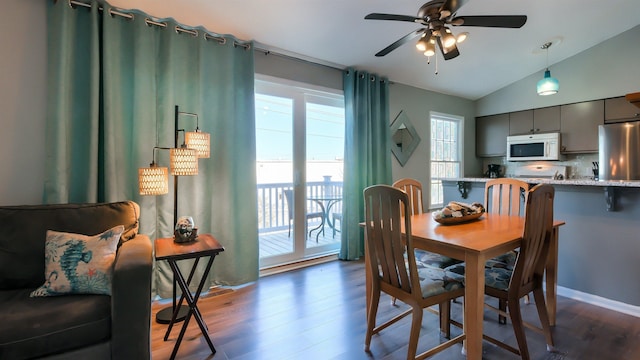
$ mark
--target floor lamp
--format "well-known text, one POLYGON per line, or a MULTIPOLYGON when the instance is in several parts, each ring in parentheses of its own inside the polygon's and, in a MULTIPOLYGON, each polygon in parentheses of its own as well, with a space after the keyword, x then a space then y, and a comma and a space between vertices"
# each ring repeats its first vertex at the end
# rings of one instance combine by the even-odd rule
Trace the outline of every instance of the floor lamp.
MULTIPOLYGON (((153 147, 153 159, 149 167, 139 169, 139 195, 163 195, 168 193, 168 169, 160 166, 155 161, 155 150, 170 150, 170 163, 171 173, 174 177, 173 200, 173 225, 175 226, 178 220, 177 212, 178 202, 178 176, 192 176, 198 174, 198 158, 210 158, 210 134, 199 131, 198 118, 197 114, 179 111, 179 106, 176 105, 174 115, 174 148, 153 147), (177 126, 181 115, 196 117, 196 131, 187 132, 177 126), (179 132, 184 132, 184 142, 179 146, 179 132)), ((176 282, 174 276, 173 283, 173 305, 159 311, 156 315, 156 322, 161 323, 169 323, 176 307, 176 282)), ((188 306, 182 305, 175 320, 183 321, 188 312, 188 306)))

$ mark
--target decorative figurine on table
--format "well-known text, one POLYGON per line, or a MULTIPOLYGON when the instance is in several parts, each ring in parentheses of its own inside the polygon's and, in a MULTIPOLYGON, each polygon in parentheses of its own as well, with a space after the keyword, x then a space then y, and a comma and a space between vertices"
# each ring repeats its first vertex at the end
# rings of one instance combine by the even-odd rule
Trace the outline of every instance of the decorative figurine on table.
POLYGON ((195 241, 197 237, 197 228, 196 228, 192 217, 188 216, 181 216, 178 220, 175 226, 174 237, 174 242, 179 243, 185 243, 195 241))

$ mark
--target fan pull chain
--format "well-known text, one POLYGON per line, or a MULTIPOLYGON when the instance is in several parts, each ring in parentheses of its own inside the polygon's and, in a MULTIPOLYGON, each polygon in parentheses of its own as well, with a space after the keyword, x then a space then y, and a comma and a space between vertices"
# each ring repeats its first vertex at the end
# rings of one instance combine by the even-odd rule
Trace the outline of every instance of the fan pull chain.
POLYGON ((438 58, 436 54, 435 57, 435 75, 438 75, 438 58))

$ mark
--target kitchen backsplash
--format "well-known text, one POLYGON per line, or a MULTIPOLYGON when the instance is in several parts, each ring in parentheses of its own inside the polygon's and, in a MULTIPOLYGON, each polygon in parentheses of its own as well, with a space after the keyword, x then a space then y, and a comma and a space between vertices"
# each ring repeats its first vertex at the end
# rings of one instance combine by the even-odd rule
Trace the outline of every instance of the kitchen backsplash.
POLYGON ((598 162, 598 156, 597 152, 592 154, 563 155, 561 161, 541 161, 519 162, 508 162, 505 157, 483 158, 483 171, 487 170, 489 164, 498 164, 502 166, 502 174, 506 177, 511 177, 517 167, 524 165, 540 163, 567 166, 567 179, 593 179, 593 162, 598 162))

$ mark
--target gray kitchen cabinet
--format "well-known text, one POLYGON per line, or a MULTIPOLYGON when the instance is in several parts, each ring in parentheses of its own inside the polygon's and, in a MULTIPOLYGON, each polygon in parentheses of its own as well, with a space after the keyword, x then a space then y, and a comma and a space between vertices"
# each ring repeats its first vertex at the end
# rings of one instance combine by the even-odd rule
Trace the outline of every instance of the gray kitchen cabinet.
POLYGON ((513 135, 526 134, 532 133, 533 127, 533 110, 523 110, 525 111, 520 111, 509 113, 509 135, 513 135))
POLYGON ((476 157, 483 157, 506 156, 506 139, 509 133, 509 114, 505 113, 506 114, 500 114, 480 117, 476 118, 476 157))
POLYGON ((604 100, 604 123, 611 123, 633 121, 640 120, 640 109, 631 103, 624 97, 609 98, 604 100))
POLYGON ((509 135, 514 135, 540 133, 555 132, 560 131, 560 106, 553 106, 542 108, 513 112, 509 114, 509 135))
POLYGON ((561 115, 560 106, 554 106, 550 107, 538 108, 533 110, 534 126, 534 132, 543 132, 541 133, 550 132, 559 132, 561 128, 561 115))
POLYGON ((604 100, 597 100, 563 105, 560 106, 562 153, 587 153, 598 152, 598 125, 604 124, 604 115, 605 107, 604 100))

